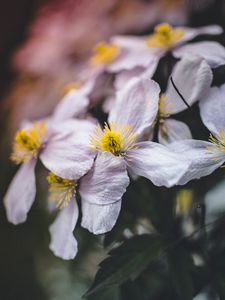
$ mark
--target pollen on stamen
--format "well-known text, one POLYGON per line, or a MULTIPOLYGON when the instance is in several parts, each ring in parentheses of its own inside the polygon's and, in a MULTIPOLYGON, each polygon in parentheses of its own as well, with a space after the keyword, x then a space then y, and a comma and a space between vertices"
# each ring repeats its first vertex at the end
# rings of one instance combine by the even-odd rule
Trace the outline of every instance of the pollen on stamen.
POLYGON ((49 192, 49 200, 54 202, 56 203, 56 207, 60 209, 66 207, 75 195, 76 193, 77 181, 75 180, 71 180, 62 178, 58 176, 51 172, 48 174, 47 179, 49 186, 48 190, 49 192))
POLYGON ((97 44, 95 48, 94 47, 93 55, 90 60, 90 64, 93 65, 99 65, 103 64, 103 65, 111 63, 117 56, 119 53, 119 46, 115 44, 111 43, 106 43, 102 42, 98 44, 97 44))
POLYGON ((213 143, 212 144, 211 146, 207 147, 208 153, 213 154, 218 153, 218 157, 214 157, 213 160, 219 160, 221 155, 225 155, 225 133, 222 127, 214 137, 211 133, 209 137, 209 142, 213 143))
POLYGON ((159 98, 159 103, 158 114, 158 118, 161 119, 168 118, 172 113, 173 107, 171 103, 170 103, 168 98, 163 94, 161 94, 159 98))
POLYGON ((17 164, 24 163, 28 162, 32 157, 37 158, 38 153, 42 145, 44 136, 46 132, 46 126, 45 122, 36 122, 30 128, 26 129, 22 129, 17 132, 14 139, 13 146, 13 150, 10 159, 17 164))
POLYGON ((157 25, 154 30, 154 33, 149 36, 145 39, 147 45, 151 48, 159 47, 160 48, 167 48, 172 46, 177 42, 183 37, 185 33, 183 29, 179 28, 174 28, 168 24, 167 23, 164 23, 157 25))
POLYGON ((90 142, 91 148, 100 152, 110 152, 115 155, 118 156, 122 156, 126 153, 125 152, 135 147, 135 142, 137 138, 137 134, 134 134, 132 125, 121 125, 113 123, 107 124, 106 122, 103 131, 99 124, 95 130, 95 131, 91 137, 90 142))

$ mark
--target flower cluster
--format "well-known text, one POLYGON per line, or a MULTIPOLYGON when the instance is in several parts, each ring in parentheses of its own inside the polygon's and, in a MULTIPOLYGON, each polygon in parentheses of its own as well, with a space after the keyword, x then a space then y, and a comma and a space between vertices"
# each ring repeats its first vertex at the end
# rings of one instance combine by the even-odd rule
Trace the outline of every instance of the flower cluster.
POLYGON ((10 185, 4 199, 8 220, 14 224, 23 223, 34 201, 36 192, 35 167, 39 159, 49 172, 47 179, 49 186, 49 199, 58 211, 56 219, 50 227, 51 242, 50 247, 54 254, 64 259, 73 259, 77 252, 77 243, 73 234, 80 212, 81 214, 81 226, 96 234, 102 234, 111 230, 115 224, 120 212, 122 197, 130 182, 139 176, 143 176, 157 186, 171 187, 175 185, 183 185, 192 180, 208 175, 221 166, 225 160, 225 85, 218 87, 211 87, 213 77, 212 68, 225 64, 225 50, 218 42, 206 41, 185 44, 190 40, 201 34, 219 35, 223 31, 216 25, 194 29, 185 27, 174 28, 168 24, 161 24, 156 26, 153 33, 145 37, 122 36, 113 37, 107 42, 101 42, 93 49, 93 54, 87 63, 86 72, 79 77, 77 81, 69 84, 65 88, 65 95, 48 118, 34 121, 34 123, 26 122, 25 126, 16 133, 11 156, 12 161, 21 165, 10 185), (211 133, 208 141, 193 140, 191 131, 186 124, 171 117, 198 102, 202 121, 211 133), (161 89, 158 83, 152 79, 161 58, 169 55, 177 58, 165 90, 161 89), (90 112, 94 105, 102 106, 109 116, 107 120, 97 120, 90 112), (113 73, 110 93, 104 89, 104 78, 113 73))

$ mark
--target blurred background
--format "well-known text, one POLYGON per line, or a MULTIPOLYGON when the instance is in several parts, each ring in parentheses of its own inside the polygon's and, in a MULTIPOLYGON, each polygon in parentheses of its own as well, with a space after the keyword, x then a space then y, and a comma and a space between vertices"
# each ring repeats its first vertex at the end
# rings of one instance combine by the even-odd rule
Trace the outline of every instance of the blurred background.
MULTIPOLYGON (((63 86, 75 79, 88 59, 95 44, 116 34, 135 34, 140 35, 150 33, 156 23, 167 22, 175 25, 200 26, 218 23, 225 28, 225 0, 64 0, 2 0, 0 4, 0 200, 0 299, 5 300, 41 300, 78 300, 91 285, 99 264, 105 257, 113 242, 121 241, 134 235, 152 232, 152 227, 162 234, 170 236, 172 231, 174 240, 179 239, 183 232, 191 234, 196 230, 196 226, 219 220, 210 232, 200 231, 189 240, 180 243, 176 258, 181 265, 190 255, 193 263, 191 274, 194 300, 225 299, 225 221, 224 217, 225 207, 225 178, 223 170, 219 170, 206 178, 190 183, 187 187, 168 190, 156 189, 142 178, 129 188, 124 198, 121 215, 114 230, 105 236, 94 236, 78 226, 75 233, 79 243, 79 253, 74 261, 64 261, 55 257, 48 248, 49 240, 48 227, 54 217, 48 213, 45 177, 47 172, 38 164, 38 180, 37 184, 38 196, 25 224, 14 226, 7 222, 2 199, 9 183, 16 169, 9 160, 12 139, 22 120, 27 119, 33 120, 47 116, 62 96, 63 86)), ((120 286, 96 296, 91 296, 87 299, 117 299, 164 300, 177 299, 176 285, 171 284, 170 274, 163 260, 149 268, 133 283, 128 281, 120 286)), ((188 123, 195 137, 204 139, 208 137, 208 133, 199 120, 197 108, 184 114, 179 117, 188 123)), ((225 82, 223 69, 216 70, 214 84, 220 84, 225 82)), ((221 36, 219 42, 224 44, 225 38, 221 36)), ((190 266, 184 265, 185 271, 190 266)), ((174 252, 170 259, 174 260, 174 252)))

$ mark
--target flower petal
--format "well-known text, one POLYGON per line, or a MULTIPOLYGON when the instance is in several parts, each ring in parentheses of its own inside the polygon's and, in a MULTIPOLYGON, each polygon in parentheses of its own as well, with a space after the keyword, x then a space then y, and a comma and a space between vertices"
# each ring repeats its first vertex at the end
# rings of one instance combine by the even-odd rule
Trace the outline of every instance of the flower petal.
POLYGON ((129 70, 124 70, 118 73, 116 76, 114 85, 117 90, 122 88, 127 84, 129 80, 135 77, 139 77, 145 70, 145 68, 139 66, 129 70))
MULTIPOLYGON (((118 93, 131 79, 139 77, 137 78, 141 78, 145 79, 148 78, 150 79, 154 73, 158 63, 158 60, 157 60, 145 69, 142 67, 136 67, 130 70, 124 70, 118 73, 116 76, 114 86, 118 93)), ((103 111, 107 113, 109 113, 115 103, 117 97, 115 94, 108 97, 103 104, 103 111)))
POLYGON ((105 100, 102 105, 102 108, 105 113, 109 113, 110 111, 113 107, 115 103, 116 99, 115 95, 110 95, 112 96, 108 96, 105 100))
POLYGON ((82 205, 82 219, 81 226, 85 228, 91 232, 95 234, 102 234, 107 232, 111 230, 115 224, 120 212, 121 206, 121 201, 117 201, 117 202, 105 205, 102 205, 92 204, 82 199, 81 203, 82 205))
POLYGON ((56 256, 66 260, 72 259, 76 256, 77 250, 77 242, 74 237, 73 232, 77 222, 79 212, 77 204, 74 197, 67 206, 60 210, 60 211, 54 222, 49 229, 51 237, 50 248, 56 256))
POLYGON ((168 144, 179 140, 190 139, 192 138, 192 135, 190 130, 188 126, 184 123, 183 122, 172 119, 165 119, 162 124, 160 124, 158 135, 158 139, 160 143, 166 145, 168 144))
POLYGON ((64 135, 72 137, 75 139, 79 139, 83 144, 85 144, 89 143, 90 135, 96 127, 97 124, 94 119, 86 120, 73 119, 69 119, 61 122, 53 122, 51 121, 49 128, 49 133, 50 139, 55 136, 60 136, 64 135))
POLYGON ((223 85, 219 87, 215 87, 211 88, 208 94, 199 102, 201 119, 205 125, 212 133, 216 134, 222 127, 224 130, 225 124, 225 115, 224 111, 225 105, 225 84, 223 84, 223 85))
POLYGON ((142 142, 137 144, 138 148, 134 150, 130 150, 127 154, 126 161, 128 166, 134 174, 148 178, 154 185, 159 186, 163 186, 170 187, 177 184, 181 178, 187 170, 188 164, 183 158, 183 157, 178 155, 165 146, 152 142, 142 142))
POLYGON ((25 222, 27 218, 27 215, 34 201, 36 192, 35 175, 35 171, 36 161, 37 160, 33 159, 28 162, 20 166, 20 167, 13 179, 4 198, 4 203, 6 210, 7 217, 8 221, 16 225, 25 222))
MULTIPOLYGON (((114 86, 118 93, 131 79, 139 77, 137 78, 141 78, 145 79, 148 78, 150 79, 154 73, 158 63, 158 60, 157 60, 145 69, 142 67, 136 67, 130 70, 124 70, 118 73, 116 76, 114 86)), ((103 110, 104 112, 109 113, 115 103, 117 96, 116 98, 115 94, 108 97, 103 104, 103 110)))
POLYGON ((224 154, 219 160, 217 153, 213 154, 209 153, 208 147, 212 147, 212 144, 208 142, 199 140, 182 140, 184 141, 175 142, 168 145, 169 148, 175 153, 179 153, 183 154, 185 160, 189 162, 189 167, 185 173, 179 181, 179 184, 183 185, 190 181, 190 180, 197 179, 210 174, 224 163, 225 159, 224 154))
POLYGON ((118 92, 115 106, 113 108, 110 112, 109 117, 109 122, 119 124, 132 125, 135 133, 141 134, 152 125, 157 115, 158 110, 158 106, 159 94, 160 90, 159 85, 155 82, 149 79, 145 78, 132 78, 129 82, 122 90, 118 92))
POLYGON ((154 67, 153 69, 155 70, 158 64, 158 62, 162 55, 157 53, 151 52, 150 49, 147 49, 143 51, 128 51, 119 57, 112 63, 106 67, 106 70, 111 73, 115 73, 119 72, 123 70, 131 70, 136 67, 142 67, 149 68, 147 67, 153 65, 154 67))
POLYGON ((52 117, 54 121, 61 121, 75 117, 79 117, 85 114, 87 110, 89 104, 89 100, 86 96, 81 94, 79 90, 73 90, 66 94, 63 98, 60 102, 59 102, 54 111, 52 117))
POLYGON ((93 204, 104 205, 113 203, 121 200, 123 194, 124 194, 129 183, 129 178, 127 174, 126 167, 125 163, 123 158, 115 156, 107 152, 99 153, 92 168, 80 181, 79 191, 82 199, 82 201, 86 201, 93 204))
POLYGON ((124 36, 120 35, 122 36, 115 36, 111 38, 111 42, 121 47, 121 48, 135 51, 139 51, 139 52, 144 50, 149 49, 149 48, 145 42, 144 38, 143 37, 131 36, 124 36))
POLYGON ((180 40, 183 42, 186 42, 196 37, 196 36, 205 34, 212 35, 218 35, 223 33, 223 29, 221 26, 215 25, 211 25, 207 26, 200 27, 196 28, 184 27, 180 28, 183 29, 185 33, 184 37, 180 40))
MULTIPOLYGON (((198 56, 193 56, 186 55, 181 61, 176 64, 172 73, 172 77, 175 84, 177 88, 189 105, 191 105, 198 100, 208 91, 212 81, 213 77, 211 69, 205 60, 198 56)), ((163 112, 166 114, 172 114, 177 113, 188 108, 186 105, 178 94, 171 82, 169 81, 167 90, 164 97, 165 105, 162 106, 163 112)))
POLYGON ((115 83, 115 87, 117 90, 122 88, 126 85, 129 80, 135 77, 148 78, 150 79, 153 75, 157 67, 159 59, 156 58, 150 65, 145 68, 139 66, 134 68, 130 70, 125 70, 116 75, 115 83))
POLYGON ((94 69, 90 71, 90 68, 89 70, 85 70, 80 74, 81 80, 81 82, 84 82, 79 90, 80 93, 84 96, 89 96, 95 88, 96 82, 101 74, 101 71, 97 69, 94 69))
POLYGON ((45 167, 57 175, 64 178, 71 179, 78 179, 88 172, 92 166, 95 155, 95 151, 92 150, 89 145, 90 134, 94 131, 95 125, 91 122, 79 120, 74 120, 62 124, 61 128, 61 132, 59 131, 50 138, 45 147, 40 154, 40 158, 45 167))
POLYGON ((157 66, 159 60, 163 55, 165 51, 162 51, 158 49, 152 49, 148 47, 146 41, 145 43, 145 38, 141 37, 127 36, 116 36, 111 39, 112 42, 116 44, 121 48, 121 52, 117 59, 107 66, 107 72, 118 72, 124 70, 131 70, 136 67, 140 66, 143 67, 147 67, 154 63, 157 66))
POLYGON ((176 58, 180 58, 187 54, 192 55, 198 55, 205 59, 212 68, 218 67, 219 66, 225 64, 225 48, 217 42, 211 41, 204 41, 202 42, 198 42, 182 46, 177 48, 173 50, 173 54, 176 58))

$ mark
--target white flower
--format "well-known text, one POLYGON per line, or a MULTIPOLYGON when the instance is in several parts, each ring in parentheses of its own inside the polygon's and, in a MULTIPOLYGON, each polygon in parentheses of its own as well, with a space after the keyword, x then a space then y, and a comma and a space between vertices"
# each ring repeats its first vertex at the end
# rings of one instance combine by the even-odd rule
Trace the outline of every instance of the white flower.
POLYGON ((94 155, 93 151, 85 146, 89 141, 90 133, 95 129, 95 123, 84 120, 77 120, 86 113, 89 102, 88 94, 92 91, 95 81, 95 77, 80 87, 76 82, 66 87, 66 94, 56 107, 53 113, 49 118, 32 123, 26 122, 25 127, 17 132, 15 136, 11 158, 16 164, 22 164, 13 179, 4 198, 4 202, 8 220, 14 224, 18 224, 26 221, 27 215, 34 201, 36 193, 35 166, 39 158, 47 169, 52 171, 48 177, 49 185, 50 197, 56 204, 61 209, 54 222, 50 227, 50 234, 51 238, 50 247, 54 254, 64 259, 70 259, 74 258, 77 252, 77 243, 73 233, 78 217, 78 207, 75 199, 77 184, 77 180, 85 174, 91 167, 93 163, 94 155), (78 159, 73 157, 73 151, 74 147, 80 151, 78 159), (70 179, 65 179, 65 172, 68 177, 70 179), (79 147, 76 146, 78 142, 79 147))
POLYGON ((91 136, 90 145, 96 153, 96 158, 90 171, 80 180, 79 189, 81 197, 82 215, 82 226, 96 234, 107 232, 113 227, 119 214, 121 205, 121 199, 129 183, 129 179, 127 171, 147 178, 152 181, 155 185, 171 187, 177 183, 185 173, 188 167, 188 163, 179 155, 162 145, 148 141, 143 141, 143 135, 152 126, 158 112, 159 86, 154 82, 148 79, 139 79, 135 78, 130 81, 123 90, 118 93, 118 98, 114 106, 109 115, 108 122, 102 130, 99 125, 91 136))
MULTIPOLYGON (((212 82, 213 77, 211 69, 207 62, 199 56, 195 55, 185 55, 175 66, 172 72, 171 76, 176 87, 186 101, 186 105, 176 90, 170 79, 169 79, 165 93, 161 93, 159 100, 159 105, 156 119, 159 123, 158 139, 160 143, 165 144, 184 139, 192 138, 191 131, 185 123, 172 118, 170 117, 187 109, 209 92, 208 91, 212 82)), ((117 94, 120 90, 128 81, 136 77, 142 78, 146 78, 146 73, 138 74, 139 70, 137 68, 129 72, 122 72, 117 78, 116 82, 117 94)), ((108 111, 115 105, 116 97, 111 97, 106 100, 103 108, 108 111)), ((153 137, 151 133, 149 137, 153 137)), ((153 128, 151 128, 152 132, 153 128)))
POLYGON ((190 162, 190 167, 178 183, 185 184, 191 180, 205 176, 211 174, 215 170, 221 166, 222 166, 225 161, 225 116, 224 112, 225 104, 225 84, 220 87, 215 87, 211 88, 208 94, 201 99, 200 104, 200 112, 203 122, 208 129, 211 133, 209 138, 209 142, 198 140, 186 140, 178 142, 173 143, 167 146, 175 152, 179 153, 183 153, 186 160, 190 162))
POLYGON ((176 64, 171 75, 176 87, 184 98, 186 103, 183 101, 170 80, 169 80, 167 88, 164 94, 161 95, 159 106, 159 126, 158 139, 160 143, 166 144, 180 140, 192 138, 192 135, 187 125, 183 122, 181 122, 169 117, 185 110, 206 95, 210 88, 213 77, 211 69, 206 61, 201 57, 193 55, 185 55, 183 59, 176 64))
POLYGON ((197 36, 203 34, 222 34, 222 28, 216 25, 212 25, 198 28, 178 27, 174 28, 168 24, 163 23, 156 26, 153 34, 144 37, 128 36, 117 36, 112 38, 111 41, 119 47, 124 54, 124 58, 122 62, 119 60, 114 62, 108 67, 108 71, 115 72, 126 70, 126 73, 133 72, 134 67, 137 75, 144 72, 148 77, 152 77, 157 67, 160 58, 171 52, 175 58, 182 58, 185 54, 198 55, 205 59, 211 67, 216 67, 225 63, 225 48, 218 43, 211 41, 198 42, 184 45, 187 41, 191 40, 197 36))

